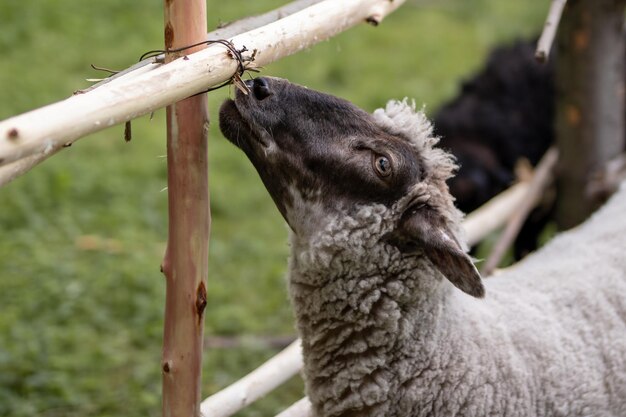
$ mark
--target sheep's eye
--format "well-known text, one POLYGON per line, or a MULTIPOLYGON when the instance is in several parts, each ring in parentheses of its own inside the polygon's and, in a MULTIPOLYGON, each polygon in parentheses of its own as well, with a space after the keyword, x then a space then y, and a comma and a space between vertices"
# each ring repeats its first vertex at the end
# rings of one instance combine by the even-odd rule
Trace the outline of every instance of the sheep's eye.
POLYGON ((388 158, 382 155, 374 155, 374 167, 378 175, 382 177, 386 177, 390 175, 392 171, 391 163, 388 158))

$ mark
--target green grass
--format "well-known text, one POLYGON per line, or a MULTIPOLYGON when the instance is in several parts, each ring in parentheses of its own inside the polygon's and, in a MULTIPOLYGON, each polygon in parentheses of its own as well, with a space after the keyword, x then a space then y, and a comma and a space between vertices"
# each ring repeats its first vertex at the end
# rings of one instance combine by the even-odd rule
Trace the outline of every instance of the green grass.
MULTIPOLYGON (((86 138, 0 190, 0 416, 155 416, 160 414, 160 357, 165 282, 159 271, 166 235, 166 167, 163 110, 151 121, 144 117, 133 122, 133 141, 126 144, 119 126, 86 138)), ((536 32, 541 25, 546 4, 492 0, 411 1, 377 28, 363 25, 311 49, 268 66, 262 73, 288 78, 292 81, 342 96, 371 111, 391 98, 411 97, 431 110, 456 92, 458 80, 479 66, 491 45, 536 32)), ((0 89, 0 119, 59 100, 88 85, 83 79, 101 76, 89 68, 90 63, 120 69, 133 63, 143 51, 161 47, 162 3, 145 0, 89 2, 81 0, 5 0, 0 3, 0 89)), ((210 153, 211 208, 213 216, 206 324, 206 335, 276 335, 295 334, 285 288, 286 245, 287 229, 248 161, 221 137, 215 123, 211 126, 210 153)), ((245 342, 239 349, 214 349, 205 354, 203 395, 207 395, 235 380, 275 353, 273 349, 245 342)), ((277 7, 282 1, 209 1, 210 25, 277 7)), ((302 383, 295 381, 240 415, 268 416, 302 395, 302 383)), ((218 105, 230 92, 225 89, 210 95, 211 118, 216 121, 218 105)))

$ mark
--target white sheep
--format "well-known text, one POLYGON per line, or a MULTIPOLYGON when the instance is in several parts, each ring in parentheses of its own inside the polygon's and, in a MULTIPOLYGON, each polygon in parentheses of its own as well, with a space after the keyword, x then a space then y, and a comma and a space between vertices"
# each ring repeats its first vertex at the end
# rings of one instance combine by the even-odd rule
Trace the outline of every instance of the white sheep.
POLYGON ((348 102, 273 78, 258 78, 247 83, 252 93, 225 102, 220 112, 220 126, 225 135, 248 155, 292 230, 289 289, 303 346, 305 385, 316 416, 398 416, 626 416, 626 212, 626 186, 585 225, 561 235, 513 269, 486 281, 486 290, 464 247, 459 215, 444 183, 455 167, 451 157, 436 147, 427 118, 406 102, 392 102, 371 116, 348 102))

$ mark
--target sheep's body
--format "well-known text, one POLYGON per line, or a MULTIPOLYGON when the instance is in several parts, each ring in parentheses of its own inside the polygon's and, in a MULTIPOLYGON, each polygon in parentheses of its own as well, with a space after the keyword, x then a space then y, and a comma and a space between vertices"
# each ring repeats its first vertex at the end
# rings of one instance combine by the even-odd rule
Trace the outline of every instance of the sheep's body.
POLYGON ((434 147, 430 124, 406 103, 394 103, 370 116, 344 101, 271 78, 252 81, 253 94, 223 104, 219 123, 225 135, 247 153, 292 229, 289 287, 303 346, 307 392, 317 417, 520 416, 626 416, 626 257, 622 254, 626 225, 626 187, 586 224, 558 237, 545 248, 510 271, 487 281, 487 298, 478 299, 485 294, 478 274, 462 249, 458 214, 444 184, 453 167, 449 156, 434 147))
POLYGON ((345 410, 356 409, 355 415, 382 416, 626 416, 626 257, 623 252, 626 230, 626 187, 588 222, 576 230, 560 235, 538 253, 532 255, 516 267, 486 282, 487 296, 483 301, 466 296, 445 280, 435 281, 429 276, 437 274, 423 258, 408 260, 368 240, 368 236, 378 236, 381 228, 390 227, 385 218, 386 210, 365 209, 355 218, 334 222, 311 243, 302 244, 292 237, 293 256, 290 269, 291 294, 302 337, 310 395, 319 408, 319 415, 346 415, 345 410))

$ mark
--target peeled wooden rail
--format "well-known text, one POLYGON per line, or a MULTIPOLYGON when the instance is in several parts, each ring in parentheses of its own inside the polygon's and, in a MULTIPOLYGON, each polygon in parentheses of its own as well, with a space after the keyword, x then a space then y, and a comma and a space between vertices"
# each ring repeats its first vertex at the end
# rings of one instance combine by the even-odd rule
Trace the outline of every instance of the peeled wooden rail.
POLYGON ((307 397, 304 397, 277 415, 276 417, 308 417, 312 415, 312 409, 311 404, 307 397))
MULTIPOLYGON (((187 55, 165 65, 153 64, 141 68, 141 73, 130 78, 122 77, 83 94, 77 94, 67 99, 0 122, 0 185, 6 183, 41 161, 84 136, 141 116, 229 80, 238 69, 238 63, 226 47, 214 44, 199 52, 187 55), (18 167, 11 165, 24 159, 27 164, 18 167)), ((405 0, 325 0, 270 24, 234 37, 230 41, 239 50, 246 48, 248 52, 243 53, 253 60, 253 65, 262 66, 302 50, 331 37, 359 23, 377 24, 387 15, 403 4, 405 0)))
MULTIPOLYGON (((296 0, 286 5, 260 15, 251 16, 227 23, 217 29, 207 33, 206 40, 222 39, 229 39, 246 32, 251 31, 286 17, 323 0, 296 0)), ((81 91, 86 92, 102 86, 123 76, 127 80, 141 73, 142 68, 148 65, 158 63, 163 63, 165 59, 165 54, 160 54, 155 57, 147 58, 137 63, 126 69, 116 73, 81 91)))
MULTIPOLYGON (((243 18, 225 25, 213 31, 208 33, 206 39, 228 39, 241 34, 258 28, 286 17, 323 0, 296 0, 286 5, 260 15, 243 18)), ((56 150, 48 153, 44 152, 30 156, 0 167, 0 186, 6 184, 45 160, 49 157, 56 153, 56 150)), ((99 88, 113 81, 122 78, 127 82, 154 68, 154 65, 164 60, 164 54, 153 58, 145 59, 130 67, 104 79, 97 83, 80 91, 86 93, 94 89, 99 88)))
POLYGON ((527 196, 529 186, 529 182, 519 182, 496 196, 480 207, 467 215, 463 223, 468 245, 473 246, 477 244, 488 235, 492 233, 504 225, 527 196))
POLYGON ((228 387, 204 400, 201 404, 201 412, 204 417, 225 417, 230 416, 270 392, 296 374, 302 367, 301 344, 299 338, 281 352, 270 359, 258 368, 243 378, 228 387))
POLYGON ((538 41, 535 56, 539 62, 543 62, 547 61, 556 35, 561 16, 567 0, 552 0, 552 1, 542 33, 538 41))
POLYGON ((537 166, 532 178, 529 182, 528 189, 522 202, 517 206, 515 211, 509 218, 503 231, 484 264, 481 269, 481 274, 485 277, 492 274, 504 256, 506 251, 517 237, 523 225, 531 211, 536 207, 545 194, 546 190, 553 181, 554 178, 553 173, 558 160, 558 150, 552 146, 545 154, 537 166))

